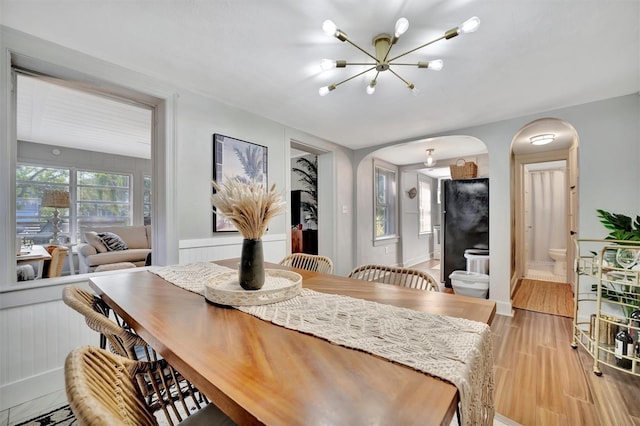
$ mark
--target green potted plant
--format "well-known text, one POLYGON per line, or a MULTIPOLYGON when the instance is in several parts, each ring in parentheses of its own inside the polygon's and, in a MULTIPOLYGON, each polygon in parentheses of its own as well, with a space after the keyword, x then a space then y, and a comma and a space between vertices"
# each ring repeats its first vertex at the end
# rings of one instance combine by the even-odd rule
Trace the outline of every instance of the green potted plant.
POLYGON ((640 216, 636 216, 635 220, 628 216, 620 214, 611 213, 601 209, 597 209, 599 219, 606 229, 610 231, 606 239, 617 240, 621 240, 640 241, 640 216))
MULTIPOLYGON (((631 244, 640 245, 640 243, 634 243, 640 241, 640 216, 636 216, 635 220, 628 216, 621 214, 612 213, 601 209, 597 209, 598 216, 600 221, 609 232, 606 238, 608 240, 615 240, 617 244, 624 245, 627 240, 631 244)), ((621 275, 619 278, 615 275, 614 283, 609 280, 603 281, 602 297, 615 302, 620 303, 625 316, 628 320, 631 313, 640 306, 640 294, 638 291, 637 282, 632 285, 623 284, 627 281, 627 274, 621 272, 616 274, 621 275)), ((637 250, 626 250, 623 246, 620 250, 609 249, 603 254, 608 265, 614 268, 625 270, 634 266, 638 262, 637 258, 629 262, 623 262, 620 258, 621 250, 632 251, 637 255, 637 250)), ((591 288, 595 291, 598 289, 595 283, 591 288)))

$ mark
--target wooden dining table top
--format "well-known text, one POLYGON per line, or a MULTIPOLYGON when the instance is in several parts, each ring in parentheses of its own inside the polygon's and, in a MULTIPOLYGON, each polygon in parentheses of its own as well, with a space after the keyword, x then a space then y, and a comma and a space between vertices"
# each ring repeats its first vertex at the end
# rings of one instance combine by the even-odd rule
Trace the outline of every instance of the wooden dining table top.
MULTIPOLYGON (((239 424, 296 425, 368 425, 449 424, 454 415, 458 401, 457 388, 450 383, 370 354, 340 346, 319 338, 270 323, 235 309, 210 303, 202 296, 174 285, 155 274, 145 271, 90 277, 90 285, 130 326, 215 404, 239 424)), ((268 264, 265 267, 294 270, 303 277, 302 286, 319 292, 344 295, 431 313, 463 318, 491 324, 497 307, 493 301, 430 291, 418 290, 268 264)), ((239 259, 229 259, 215 263, 235 269, 239 259)))

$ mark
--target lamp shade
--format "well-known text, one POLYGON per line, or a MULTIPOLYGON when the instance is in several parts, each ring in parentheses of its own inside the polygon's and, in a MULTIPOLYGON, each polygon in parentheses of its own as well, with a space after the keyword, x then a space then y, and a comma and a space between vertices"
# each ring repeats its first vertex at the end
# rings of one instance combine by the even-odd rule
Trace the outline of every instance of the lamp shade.
POLYGON ((57 190, 45 190, 43 196, 41 206, 44 207, 65 208, 69 208, 70 206, 69 192, 57 190))

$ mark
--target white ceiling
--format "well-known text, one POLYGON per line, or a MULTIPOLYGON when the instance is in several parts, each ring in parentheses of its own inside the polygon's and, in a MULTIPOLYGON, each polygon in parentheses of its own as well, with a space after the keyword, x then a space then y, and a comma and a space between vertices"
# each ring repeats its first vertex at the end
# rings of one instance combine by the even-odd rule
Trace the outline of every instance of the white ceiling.
POLYGON ((18 140, 100 152, 130 156, 151 159, 151 128, 152 112, 148 107, 133 104, 61 85, 58 80, 34 77, 18 74, 17 83, 18 90, 17 103, 17 134, 18 140))
POLYGON ((397 141, 406 142, 451 130, 632 93, 640 92, 640 3, 636 0, 547 0, 380 0, 342 1, 248 0, 132 1, 100 0, 0 0, 0 23, 216 99, 353 149, 397 141), (404 78, 414 83, 421 91, 414 97, 403 83, 387 72, 380 75, 376 93, 369 97, 364 90, 371 76, 355 78, 324 97, 318 96, 318 88, 351 76, 358 67, 320 72, 319 61, 324 58, 363 61, 366 57, 353 47, 321 32, 322 21, 332 19, 352 40, 368 50, 375 34, 392 31, 396 19, 404 15, 411 24, 392 51, 399 53, 429 41, 474 15, 483 21, 478 31, 434 44, 406 57, 408 61, 444 59, 444 69, 439 72, 409 68, 399 70, 404 78))

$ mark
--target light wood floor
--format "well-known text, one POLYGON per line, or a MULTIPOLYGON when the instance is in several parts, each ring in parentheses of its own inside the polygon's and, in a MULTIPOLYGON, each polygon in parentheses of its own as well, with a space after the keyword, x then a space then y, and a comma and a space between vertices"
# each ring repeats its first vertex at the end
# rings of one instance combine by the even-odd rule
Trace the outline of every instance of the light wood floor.
MULTIPOLYGON (((492 325, 494 344, 495 403, 497 413, 525 426, 583 426, 640 426, 640 378, 600 365, 604 375, 598 377, 592 372, 593 360, 582 348, 576 349, 571 348, 572 334, 573 296, 569 285, 535 280, 529 280, 521 285, 512 302, 515 308, 513 317, 497 315, 492 325)), ((433 268, 433 261, 418 266, 427 270, 433 268)))
POLYGON ((523 309, 568 317, 573 317, 574 298, 570 284, 528 279, 522 279, 514 296, 512 301, 513 307, 523 309))
POLYGON ((576 349, 571 348, 572 322, 570 318, 519 309, 515 309, 513 318, 497 315, 492 325, 494 335, 495 393, 496 411, 501 414, 523 425, 640 425, 640 379, 602 366, 603 375, 599 377, 592 373, 593 361, 582 348, 576 349))

